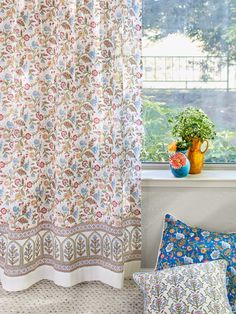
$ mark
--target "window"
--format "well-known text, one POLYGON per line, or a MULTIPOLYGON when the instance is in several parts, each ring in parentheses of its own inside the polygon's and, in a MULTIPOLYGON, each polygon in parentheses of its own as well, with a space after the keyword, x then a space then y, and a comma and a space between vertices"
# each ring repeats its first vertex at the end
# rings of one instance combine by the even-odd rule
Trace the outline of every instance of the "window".
POLYGON ((143 7, 143 64, 144 70, 143 93, 143 115, 145 134, 142 160, 148 162, 166 162, 168 158, 167 145, 173 141, 171 130, 168 120, 177 111, 190 105, 204 110, 215 123, 217 132, 217 138, 210 143, 210 148, 206 156, 206 162, 213 163, 236 163, 236 5, 234 0, 144 0, 143 7))

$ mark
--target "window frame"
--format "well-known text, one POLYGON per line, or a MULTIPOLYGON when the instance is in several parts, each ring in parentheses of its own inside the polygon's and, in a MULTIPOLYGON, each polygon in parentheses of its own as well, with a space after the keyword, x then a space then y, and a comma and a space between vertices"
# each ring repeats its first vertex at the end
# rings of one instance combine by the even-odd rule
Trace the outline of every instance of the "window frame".
MULTIPOLYGON (((229 80, 228 76, 229 66, 236 66, 236 62, 231 60, 229 54, 229 49, 225 53, 218 55, 213 53, 213 54, 206 55, 204 54, 200 56, 197 55, 192 57, 199 58, 222 58, 226 60, 227 66, 227 84, 226 88, 209 88, 209 89, 214 90, 222 90, 231 92, 232 91, 236 93, 236 87, 230 87, 229 80)), ((204 163, 204 169, 206 170, 227 171, 236 170, 236 161, 234 162, 208 162, 204 163)), ((143 161, 141 158, 142 168, 144 170, 165 170, 169 169, 168 161, 143 161)), ((184 58, 191 57, 193 56, 185 55, 178 56, 174 55, 147 55, 142 53, 142 58, 152 58, 159 57, 164 58, 168 57, 177 58, 175 57, 184 58)), ((143 35, 144 37, 145 24, 143 20, 143 35)), ((142 97, 143 95, 143 89, 149 89, 143 86, 142 87, 142 97)), ((173 90, 181 90, 181 88, 173 88, 173 90)), ((143 14, 144 12, 144 5, 145 5, 143 1, 143 14)), ((164 83, 167 81, 158 81, 164 83)), ((149 82, 159 82, 157 81, 151 81, 149 82)), ((229 11, 229 4, 227 7, 229 11)), ((203 89, 207 90, 208 88, 204 88, 203 89)), ((147 82, 143 80, 144 83, 147 82)), ((182 82, 181 80, 177 82, 182 82)), ((192 88, 193 90, 196 88, 192 88)), ((144 61, 143 64, 144 67, 144 61)), ((191 90, 191 88, 188 89, 191 90)), ((173 82, 175 81, 170 81, 173 82)), ((144 127, 145 129, 145 124, 144 127)), ((235 156, 236 158, 236 153, 235 156)))
MULTIPOLYGON (((204 166, 203 171, 205 170, 209 170, 213 171, 217 170, 218 171, 232 171, 236 170, 236 163, 204 163, 204 166)), ((169 166, 168 162, 142 162, 141 160, 142 166, 142 170, 169 170, 169 166)))

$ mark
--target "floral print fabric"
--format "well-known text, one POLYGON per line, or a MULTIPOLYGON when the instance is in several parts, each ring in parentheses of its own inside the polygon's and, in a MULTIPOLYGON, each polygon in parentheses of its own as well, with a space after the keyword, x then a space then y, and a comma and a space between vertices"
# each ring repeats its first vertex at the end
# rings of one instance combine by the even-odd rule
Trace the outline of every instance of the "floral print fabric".
POLYGON ((157 270, 161 270, 166 268, 178 266, 186 264, 198 263, 220 259, 224 259, 229 263, 227 270, 227 283, 229 300, 234 312, 236 312, 236 234, 232 233, 221 233, 205 231, 199 228, 195 228, 188 226, 171 215, 167 214, 165 218, 165 223, 162 240, 157 265, 157 270))
POLYGON ((81 265, 101 265, 113 270, 121 272, 125 261, 139 260, 141 243, 140 228, 140 152, 142 125, 140 116, 141 104, 140 97, 141 75, 141 22, 140 18, 141 0, 116 0, 112 1, 88 0, 52 0, 30 1, 3 0, 0 4, 0 47, 1 51, 0 70, 0 231, 0 263, 6 274, 13 276, 26 273, 45 263, 53 265, 59 269, 69 271, 81 265))
POLYGON ((144 314, 190 314, 228 314, 232 313, 227 297, 226 288, 226 272, 227 262, 222 260, 205 263, 183 266, 182 266, 151 273, 138 273, 134 274, 134 279, 145 294, 146 301, 144 314))

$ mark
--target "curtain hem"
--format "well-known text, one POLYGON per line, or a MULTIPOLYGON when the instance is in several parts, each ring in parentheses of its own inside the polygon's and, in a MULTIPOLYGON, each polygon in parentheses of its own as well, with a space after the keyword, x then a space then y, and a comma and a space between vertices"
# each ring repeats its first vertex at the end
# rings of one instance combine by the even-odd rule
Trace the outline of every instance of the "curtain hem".
POLYGON ((64 287, 70 287, 83 282, 94 281, 99 281, 105 284, 107 284, 115 288, 121 289, 123 286, 123 279, 131 277, 133 273, 140 270, 141 262, 139 261, 131 261, 124 264, 124 272, 118 273, 102 267, 100 266, 91 266, 80 268, 68 273, 55 270, 53 266, 45 265, 39 267, 33 271, 23 276, 11 277, 4 274, 4 270, 0 268, 0 279, 3 289, 7 291, 19 291, 27 289, 31 286, 44 279, 48 280, 53 281, 56 285, 64 287))

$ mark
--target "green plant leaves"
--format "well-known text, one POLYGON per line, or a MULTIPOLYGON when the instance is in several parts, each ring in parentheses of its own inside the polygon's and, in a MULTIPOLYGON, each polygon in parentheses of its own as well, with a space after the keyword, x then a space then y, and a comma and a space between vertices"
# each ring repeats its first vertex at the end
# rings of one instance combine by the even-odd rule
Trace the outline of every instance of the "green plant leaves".
POLYGON ((202 110, 197 108, 192 107, 188 107, 182 111, 175 116, 173 126, 172 133, 176 138, 180 138, 184 141, 189 142, 194 138, 198 138, 202 141, 207 140, 213 140, 216 134, 215 129, 215 125, 202 110))

